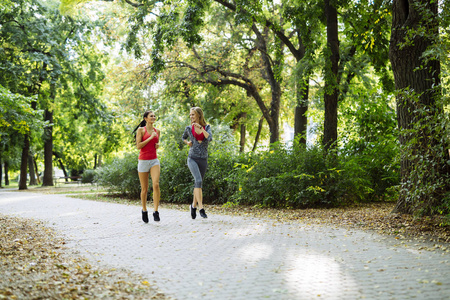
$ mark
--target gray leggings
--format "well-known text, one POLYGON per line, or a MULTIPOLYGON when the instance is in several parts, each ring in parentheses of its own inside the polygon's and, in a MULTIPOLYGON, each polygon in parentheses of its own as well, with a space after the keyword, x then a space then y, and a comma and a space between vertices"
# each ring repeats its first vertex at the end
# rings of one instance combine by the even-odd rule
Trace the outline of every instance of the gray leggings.
POLYGON ((207 159, 199 158, 194 158, 188 157, 187 162, 189 168, 191 172, 194 177, 195 182, 194 187, 197 188, 202 188, 202 184, 203 178, 206 172, 207 166, 207 159))

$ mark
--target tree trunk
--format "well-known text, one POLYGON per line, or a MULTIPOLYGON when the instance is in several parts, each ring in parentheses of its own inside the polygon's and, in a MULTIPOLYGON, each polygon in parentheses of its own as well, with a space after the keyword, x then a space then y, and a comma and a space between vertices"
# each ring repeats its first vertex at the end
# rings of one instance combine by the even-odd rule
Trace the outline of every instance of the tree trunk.
POLYGON ((299 81, 296 83, 297 87, 296 98, 297 96, 297 104, 295 108, 294 135, 295 137, 300 136, 299 143, 306 145, 307 131, 307 118, 306 114, 308 110, 309 86, 309 77, 304 80, 299 81))
POLYGON ((258 125, 258 129, 256 134, 254 144, 252 150, 253 153, 256 150, 259 140, 263 125, 264 117, 265 116, 262 116, 259 121, 258 125))
POLYGON ((32 186, 37 185, 36 175, 34 171, 34 160, 32 155, 30 154, 28 157, 28 167, 30 180, 29 185, 32 186))
POLYGON ((37 165, 36 159, 33 159, 34 167, 37 180, 37 183, 40 184, 41 184, 40 178, 37 165))
POLYGON ((3 166, 1 154, 1 151, 0 154, 0 188, 2 188, 2 183, 3 175, 2 177, 3 173, 2 175, 3 166))
POLYGON ((5 160, 4 164, 5 182, 5 186, 9 186, 9 164, 8 160, 5 160))
POLYGON ((244 152, 245 148, 246 136, 246 127, 245 123, 241 123, 240 128, 240 152, 244 152))
MULTIPOLYGON (((268 28, 270 28, 273 32, 282 42, 281 46, 286 46, 298 62, 305 57, 305 48, 301 36, 298 35, 298 49, 291 42, 289 37, 285 35, 284 30, 279 27, 274 25, 269 19, 260 19, 259 22, 268 28)), ((307 125, 307 119, 305 115, 308 108, 308 98, 302 97, 297 99, 298 104, 295 109, 295 123, 294 125, 295 135, 302 134, 306 137, 307 125), (298 100, 303 99, 303 102, 298 100)), ((281 96, 280 92, 280 98, 272 98, 272 101, 277 100, 278 102, 272 102, 271 109, 278 110, 278 114, 273 121, 271 116, 275 116, 275 111, 272 112, 270 118, 266 116, 265 117, 269 125, 271 134, 270 141, 272 143, 279 140, 279 116, 279 108, 281 96)), ((234 12, 238 11, 236 5, 230 1, 222 1, 214 0, 218 3, 226 7, 234 12)), ((242 5, 239 9, 239 11, 249 14, 245 10, 245 5, 242 5)), ((259 33, 257 30, 255 32, 255 23, 252 28, 260 40, 259 33)), ((252 151, 256 148, 257 140, 259 139, 259 135, 257 134, 258 139, 255 139, 255 144, 252 151)), ((267 53, 267 49, 264 49, 262 54, 263 56, 267 53)), ((274 65, 280 64, 280 61, 274 63, 274 65)), ((306 144, 306 139, 300 141, 306 144)), ((265 66, 272 66, 271 62, 265 66)), ((299 27, 295 30, 299 33, 299 27)), ((297 84, 297 88, 299 88, 299 84, 297 84)))
POLYGON ((29 153, 29 146, 30 148, 29 140, 29 136, 27 133, 24 137, 24 143, 22 151, 21 162, 20 173, 19 186, 19 190, 23 190, 27 189, 27 164, 29 153))
POLYGON ((271 110, 271 124, 269 124, 270 130, 270 144, 274 143, 278 141, 279 141, 279 116, 280 112, 281 92, 281 88, 278 82, 277 83, 276 87, 273 87, 272 93, 271 110))
POLYGON ((325 0, 325 11, 327 26, 327 47, 330 55, 326 57, 325 76, 325 88, 324 99, 325 107, 323 143, 325 150, 329 150, 330 147, 336 147, 337 135, 337 119, 338 97, 339 93, 337 80, 338 76, 339 60, 340 60, 339 49, 338 24, 337 17, 337 9, 330 2, 330 0, 325 0))
MULTIPOLYGON (((44 139, 44 167, 43 186, 54 186, 53 179, 53 164, 52 160, 53 154, 52 126, 53 125, 49 125, 45 128, 44 139)), ((49 124, 53 124, 53 113, 46 108, 44 115, 44 120, 49 122, 49 124)))
POLYGON ((62 161, 59 157, 58 159, 58 162, 61 169, 63 172, 65 178, 66 176, 65 181, 67 182, 70 180, 66 177, 68 177, 68 174, 62 161))
MULTIPOLYGON (((264 27, 264 35, 261 33, 255 24, 253 24, 252 28, 257 38, 257 47, 261 54, 261 58, 265 69, 265 76, 263 76, 267 81, 271 88, 271 97, 272 95, 270 106, 270 117, 267 121, 269 125, 270 133, 270 144, 274 143, 279 141, 279 118, 280 110, 281 94, 281 89, 280 82, 278 81, 273 69, 273 65, 274 66, 280 67, 282 61, 278 60, 272 60, 268 54, 267 43, 265 35, 267 35, 268 27, 264 27)), ((278 41, 279 47, 283 47, 281 41, 278 41)))
MULTIPOLYGON (((441 96, 440 83, 440 62, 436 60, 424 61, 423 54, 433 43, 432 37, 437 38, 439 34, 436 18, 438 14, 438 3, 426 0, 393 0, 393 16, 389 55, 394 75, 396 89, 398 93, 397 98, 397 119, 399 129, 404 130, 411 129, 420 122, 424 123, 426 131, 428 127, 424 120, 434 115, 442 114, 443 108, 435 101, 441 96), (416 29, 425 30, 425 34, 413 34, 412 43, 401 46, 410 31, 416 29), (429 9, 433 14, 422 15, 423 9, 417 9, 416 4, 423 5, 429 9)), ((402 155, 401 162, 401 183, 402 187, 396 207, 393 211, 413 214, 419 210, 426 213, 431 212, 431 207, 436 205, 432 195, 422 195, 420 199, 415 199, 408 198, 408 194, 419 186, 433 179, 427 176, 419 178, 411 175, 415 167, 422 162, 415 161, 414 157, 427 156, 427 151, 439 142, 440 138, 435 132, 413 131, 407 134, 401 134, 399 138, 400 144, 404 147, 412 141, 418 141, 412 144, 412 153, 408 155, 402 155)), ((445 170, 430 170, 430 172, 444 175, 448 174, 448 165, 445 170)), ((433 165, 442 168, 440 162, 444 157, 435 157, 436 160, 433 165)), ((442 197, 438 197, 438 201, 442 201, 442 197)))

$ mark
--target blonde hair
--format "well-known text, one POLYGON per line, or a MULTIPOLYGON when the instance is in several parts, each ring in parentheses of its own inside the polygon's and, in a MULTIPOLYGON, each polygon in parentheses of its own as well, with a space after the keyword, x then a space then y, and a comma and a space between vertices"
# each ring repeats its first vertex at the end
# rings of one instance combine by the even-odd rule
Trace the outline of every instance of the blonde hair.
POLYGON ((199 118, 199 124, 203 126, 206 126, 207 124, 205 120, 203 110, 199 107, 192 107, 191 110, 192 112, 192 110, 196 112, 199 118))

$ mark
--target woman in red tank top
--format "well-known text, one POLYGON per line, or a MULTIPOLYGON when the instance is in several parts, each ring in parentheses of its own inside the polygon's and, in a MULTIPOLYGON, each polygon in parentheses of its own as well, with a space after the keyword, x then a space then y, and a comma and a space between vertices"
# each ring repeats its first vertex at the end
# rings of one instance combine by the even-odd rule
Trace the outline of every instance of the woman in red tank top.
POLYGON ((160 198, 159 177, 160 179, 160 165, 156 151, 159 146, 159 141, 160 131, 153 126, 156 120, 155 114, 151 111, 146 111, 143 116, 143 120, 137 130, 136 139, 136 146, 140 151, 138 165, 138 171, 141 187, 142 218, 145 223, 148 223, 148 213, 146 205, 149 181, 149 175, 151 175, 153 191, 153 201, 154 211, 153 213, 154 221, 160 221, 158 209, 160 198))

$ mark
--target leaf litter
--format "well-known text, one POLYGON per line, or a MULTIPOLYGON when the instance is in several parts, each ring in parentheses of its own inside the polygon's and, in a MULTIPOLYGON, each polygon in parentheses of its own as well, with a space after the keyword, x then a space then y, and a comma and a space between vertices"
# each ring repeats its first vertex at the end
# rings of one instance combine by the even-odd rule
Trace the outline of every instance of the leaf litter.
POLYGON ((42 221, 7 216, 0 214, 0 273, 3 277, 0 281, 0 299, 159 299, 169 299, 155 287, 144 278, 127 270, 102 267, 92 265, 84 258, 74 253, 69 249, 65 247, 65 241, 53 229, 46 227, 42 221))

